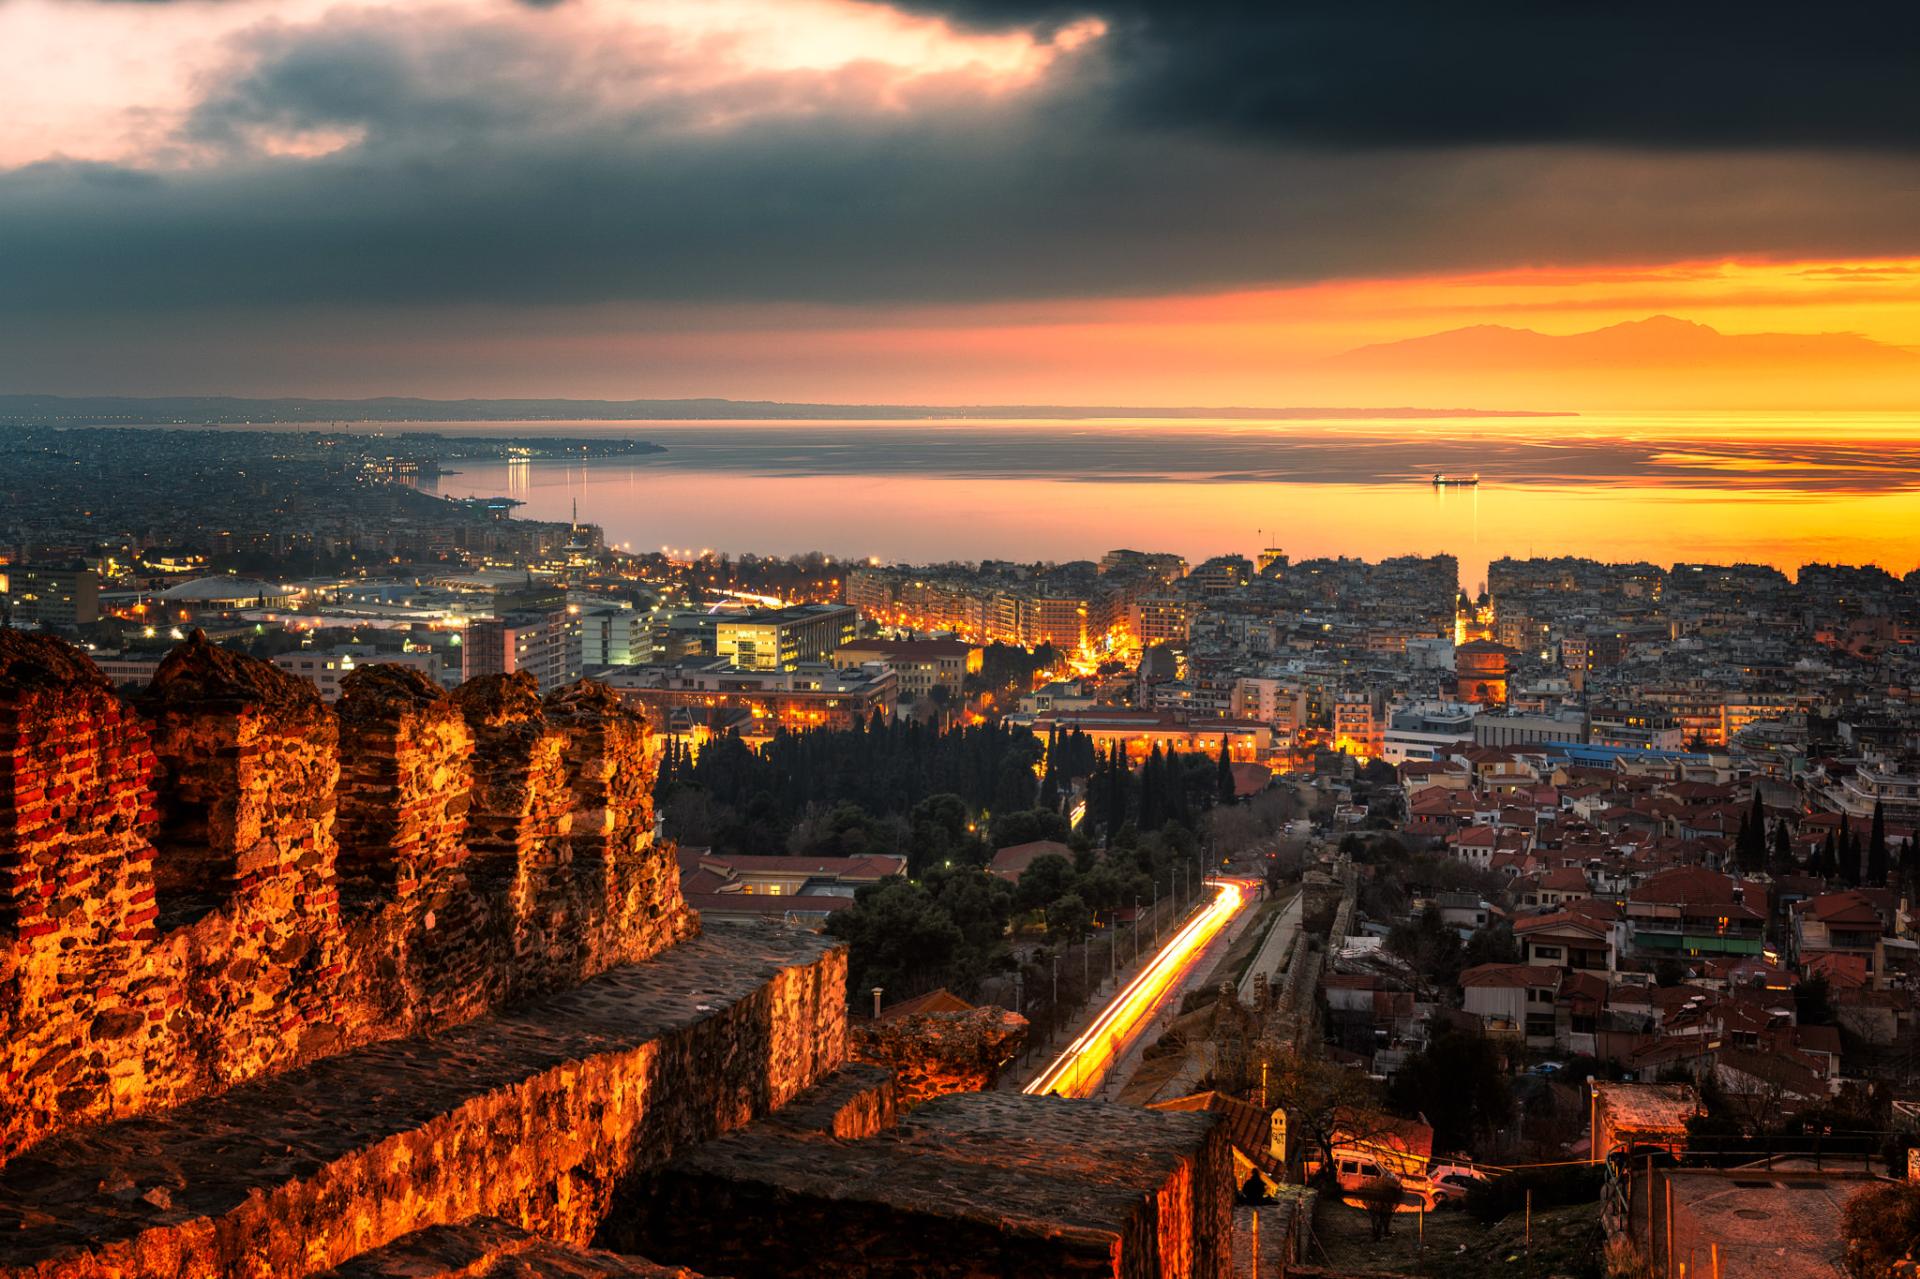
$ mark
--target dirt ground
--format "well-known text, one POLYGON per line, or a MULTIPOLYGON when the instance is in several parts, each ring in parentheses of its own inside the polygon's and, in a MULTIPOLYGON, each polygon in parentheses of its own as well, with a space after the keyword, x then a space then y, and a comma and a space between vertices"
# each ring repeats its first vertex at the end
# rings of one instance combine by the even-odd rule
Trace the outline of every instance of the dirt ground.
POLYGON ((1374 1242, 1366 1213, 1336 1202, 1323 1201, 1315 1215, 1313 1239, 1307 1245, 1305 1263, 1345 1274, 1416 1275, 1440 1279, 1553 1279, 1596 1274, 1599 1255, 1597 1203, 1534 1213, 1532 1246, 1525 1241, 1525 1223, 1517 1215, 1487 1227, 1459 1210, 1426 1214, 1423 1250, 1418 1214, 1397 1214, 1388 1240, 1374 1242))

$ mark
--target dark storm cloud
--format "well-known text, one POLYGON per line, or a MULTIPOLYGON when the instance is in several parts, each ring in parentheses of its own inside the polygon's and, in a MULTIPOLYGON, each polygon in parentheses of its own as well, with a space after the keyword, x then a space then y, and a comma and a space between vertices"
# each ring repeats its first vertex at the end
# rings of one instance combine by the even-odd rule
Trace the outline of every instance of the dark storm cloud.
POLYGON ((1143 120, 1209 127, 1248 137, 1351 146, 1601 143, 1665 148, 1806 145, 1915 149, 1920 140, 1920 6, 1906 0, 1821 4, 1800 0, 1752 0, 1748 3, 1551 0, 906 0, 905 7, 943 15, 970 26, 1049 28, 1087 15, 1105 18, 1125 76, 1115 107, 1143 120))
MULTIPOLYGON (((931 302, 1122 294, 1548 262, 1642 261, 1734 253, 1846 256, 1911 252, 1920 222, 1920 185, 1909 157, 1740 149, 1687 153, 1588 147, 1324 146, 1324 141, 1145 124, 1142 66, 1172 58, 1171 18, 1142 6, 1115 14, 1117 46, 1081 56, 1046 88, 993 97, 922 85, 907 108, 877 109, 853 77, 745 73, 732 81, 685 75, 664 47, 657 58, 529 38, 523 26, 345 9, 312 26, 267 28, 244 41, 237 64, 194 109, 177 142, 200 159, 162 170, 46 162, 0 175, 0 315, 35 323, 187 308, 757 300, 931 302), (277 158, 264 140, 342 138, 343 148, 322 158, 277 158)), ((1059 24, 1079 10, 975 6, 968 18, 1059 24)))

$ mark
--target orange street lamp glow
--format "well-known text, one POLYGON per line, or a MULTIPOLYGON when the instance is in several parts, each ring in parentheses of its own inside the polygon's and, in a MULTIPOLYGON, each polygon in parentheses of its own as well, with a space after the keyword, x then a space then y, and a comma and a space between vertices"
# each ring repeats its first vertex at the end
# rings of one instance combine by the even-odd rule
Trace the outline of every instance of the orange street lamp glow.
POLYGON ((1217 891, 1215 901, 1189 921, 1078 1037, 1045 1070, 1022 1089, 1027 1095, 1055 1094, 1079 1098, 1091 1095, 1129 1042, 1224 927, 1245 906, 1245 887, 1233 881, 1211 881, 1217 891))

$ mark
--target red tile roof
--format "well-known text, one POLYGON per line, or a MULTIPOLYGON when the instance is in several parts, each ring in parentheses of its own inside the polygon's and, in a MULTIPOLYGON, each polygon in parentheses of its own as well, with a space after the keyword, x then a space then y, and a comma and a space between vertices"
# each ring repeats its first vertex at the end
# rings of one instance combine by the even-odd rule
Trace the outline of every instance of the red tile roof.
POLYGON ((1016 884, 1034 861, 1048 855, 1060 856, 1071 862, 1073 858, 1073 851, 1068 845, 1055 841, 1037 840, 996 850, 989 867, 991 873, 1016 884))
POLYGON ((710 855, 702 860, 711 865, 725 865, 737 873, 799 874, 826 878, 875 880, 905 873, 906 858, 886 855, 834 858, 764 855, 710 855))
POLYGON ((1496 963, 1488 963, 1465 969, 1460 974, 1459 983, 1462 988, 1487 988, 1508 989, 1520 987, 1557 988, 1560 983, 1559 969, 1539 965, 1496 963))
POLYGON ((977 1007, 953 995, 943 987, 931 992, 901 1001, 883 1009, 879 1019, 885 1021, 918 1014, 967 1012, 977 1007))

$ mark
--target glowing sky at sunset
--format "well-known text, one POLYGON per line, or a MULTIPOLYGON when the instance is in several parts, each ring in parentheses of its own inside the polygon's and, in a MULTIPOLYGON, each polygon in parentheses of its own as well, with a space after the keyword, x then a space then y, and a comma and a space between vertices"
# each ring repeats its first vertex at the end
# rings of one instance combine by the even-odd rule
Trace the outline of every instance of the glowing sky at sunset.
POLYGON ((1920 94, 1912 93, 1920 25, 1913 6, 1864 6, 1824 22, 1800 4, 1745 5, 1738 17, 1658 6, 1244 4, 1195 0, 0 0, 0 57, 10 101, 0 116, 0 391, 469 396, 694 396, 864 402, 1192 405, 1403 404, 1548 409, 1920 409, 1920 94))

